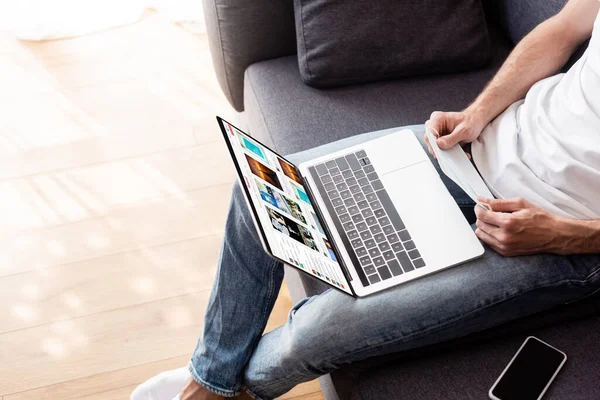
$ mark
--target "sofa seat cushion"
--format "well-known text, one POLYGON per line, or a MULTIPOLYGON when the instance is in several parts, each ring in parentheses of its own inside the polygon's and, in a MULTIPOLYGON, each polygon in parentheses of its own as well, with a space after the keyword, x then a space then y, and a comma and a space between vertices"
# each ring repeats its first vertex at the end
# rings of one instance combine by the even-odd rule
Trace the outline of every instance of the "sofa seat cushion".
POLYGON ((251 134, 283 154, 290 154, 364 132, 400 126, 424 123, 434 110, 460 110, 471 102, 495 73, 511 49, 509 41, 497 35, 492 35, 493 58, 488 66, 479 70, 458 74, 410 78, 321 90, 307 86, 301 80, 296 56, 285 57, 253 64, 246 70, 244 86, 245 108, 251 134))

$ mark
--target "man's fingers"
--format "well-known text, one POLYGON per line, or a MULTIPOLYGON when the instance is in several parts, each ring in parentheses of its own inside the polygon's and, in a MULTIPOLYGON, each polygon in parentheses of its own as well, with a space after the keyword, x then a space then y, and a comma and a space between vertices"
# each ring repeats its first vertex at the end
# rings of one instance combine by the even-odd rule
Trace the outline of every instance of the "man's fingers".
POLYGON ((497 227, 503 226, 506 219, 506 216, 499 212, 491 211, 487 210, 482 207, 475 205, 475 212, 477 219, 482 221, 488 224, 493 225, 497 227))
POLYGON ((486 203, 491 207, 493 211, 500 212, 513 212, 518 211, 528 206, 528 202, 521 198, 499 199, 488 199, 480 197, 479 196, 478 201, 486 203))
POLYGON ((477 228, 475 232, 476 236, 485 243, 501 254, 502 254, 502 250, 504 247, 501 243, 492 236, 487 233, 479 228, 477 228))

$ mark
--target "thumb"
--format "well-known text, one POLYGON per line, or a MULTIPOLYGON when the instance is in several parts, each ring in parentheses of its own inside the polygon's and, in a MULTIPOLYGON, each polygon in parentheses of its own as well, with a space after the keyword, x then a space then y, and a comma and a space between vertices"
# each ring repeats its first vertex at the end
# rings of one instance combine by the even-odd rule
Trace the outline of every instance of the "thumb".
POLYGON ((458 132, 454 131, 451 134, 443 136, 437 139, 437 143, 439 147, 443 150, 446 150, 451 148, 455 145, 460 142, 461 138, 458 132))

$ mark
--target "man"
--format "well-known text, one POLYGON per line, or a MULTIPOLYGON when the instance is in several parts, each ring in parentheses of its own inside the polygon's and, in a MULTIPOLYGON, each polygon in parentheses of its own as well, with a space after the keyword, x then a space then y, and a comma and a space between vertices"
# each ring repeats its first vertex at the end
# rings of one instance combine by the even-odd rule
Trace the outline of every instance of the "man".
MULTIPOLYGON (((302 382, 308 381, 348 363, 378 355, 405 350, 459 337, 587 296, 600 288, 600 171, 600 4, 597 0, 571 0, 559 14, 540 25, 519 43, 490 84, 467 109, 461 112, 434 112, 425 126, 438 133, 437 144, 443 149, 472 142, 472 157, 480 173, 498 199, 479 199, 491 206, 492 212, 476 206, 476 235, 489 246, 482 258, 356 301, 334 290, 302 301, 292 309, 286 324, 261 337, 283 278, 283 266, 264 254, 239 187, 234 190, 219 268, 206 316, 205 330, 189 364, 190 379, 180 394, 181 400, 219 399, 234 396, 245 390, 261 399, 275 398, 302 382), (565 74, 555 75, 577 47, 591 35, 596 21, 596 30, 585 56, 565 74)), ((472 209, 474 204, 454 185, 446 184, 460 206, 472 209)), ((329 145, 329 151, 344 146, 343 142, 329 145)), ((413 127, 421 135, 423 127, 413 127)))

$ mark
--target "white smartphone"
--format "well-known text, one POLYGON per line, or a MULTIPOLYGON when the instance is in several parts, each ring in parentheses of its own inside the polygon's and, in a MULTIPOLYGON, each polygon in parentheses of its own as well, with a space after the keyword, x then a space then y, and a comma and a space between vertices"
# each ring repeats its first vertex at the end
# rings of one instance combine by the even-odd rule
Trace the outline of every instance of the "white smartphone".
POLYGON ((489 392, 490 399, 497 400, 540 400, 564 364, 567 358, 566 354, 537 338, 531 336, 526 339, 492 387, 489 392))

